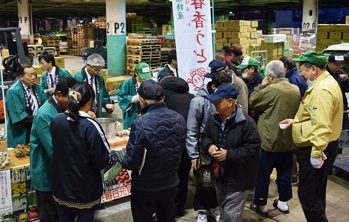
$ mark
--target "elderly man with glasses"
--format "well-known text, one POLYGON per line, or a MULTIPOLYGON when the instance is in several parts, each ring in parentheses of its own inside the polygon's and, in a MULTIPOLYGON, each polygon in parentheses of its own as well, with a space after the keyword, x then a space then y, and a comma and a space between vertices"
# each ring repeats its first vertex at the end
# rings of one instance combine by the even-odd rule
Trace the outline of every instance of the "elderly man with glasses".
POLYGON ((100 72, 105 64, 105 61, 101 55, 97 54, 91 54, 87 59, 87 65, 81 69, 81 71, 75 73, 71 76, 80 82, 85 82, 91 85, 95 93, 95 98, 92 102, 92 110, 95 114, 96 117, 101 117, 102 107, 108 112, 113 112, 114 108, 113 104, 111 109, 107 108, 107 104, 111 104, 110 96, 106 89, 105 84, 103 77, 99 75, 100 72))

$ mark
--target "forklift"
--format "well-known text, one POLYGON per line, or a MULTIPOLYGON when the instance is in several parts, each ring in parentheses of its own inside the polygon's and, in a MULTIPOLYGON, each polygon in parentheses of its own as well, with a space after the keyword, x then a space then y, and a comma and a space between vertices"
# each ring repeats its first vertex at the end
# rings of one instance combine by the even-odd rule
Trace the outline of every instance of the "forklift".
POLYGON ((5 58, 2 58, 0 53, 0 63, 4 67, 4 71, 1 66, 1 75, 0 82, 1 80, 0 101, 0 120, 3 120, 4 118, 5 109, 3 101, 4 96, 13 83, 18 80, 18 74, 17 70, 20 65, 28 62, 32 62, 32 58, 28 54, 27 43, 23 43, 22 41, 20 32, 21 28, 17 27, 11 28, 0 28, 0 42, 1 48, 5 48, 9 50, 10 55, 5 58), (12 38, 13 32, 16 39, 15 42, 12 38))

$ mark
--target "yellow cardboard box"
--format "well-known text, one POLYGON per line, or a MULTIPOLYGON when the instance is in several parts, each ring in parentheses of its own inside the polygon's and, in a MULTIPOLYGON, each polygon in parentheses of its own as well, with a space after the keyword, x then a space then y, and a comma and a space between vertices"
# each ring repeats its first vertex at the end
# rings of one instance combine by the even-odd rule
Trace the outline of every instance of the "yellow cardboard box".
POLYGON ((342 32, 329 32, 329 39, 334 40, 340 40, 342 37, 342 32))
POLYGON ((342 37, 343 40, 348 40, 349 42, 349 32, 343 32, 342 37))
POLYGON ((248 43, 249 41, 249 39, 247 38, 231 38, 230 40, 229 38, 229 43, 235 43, 239 44, 248 43))
POLYGON ((225 39, 231 38, 231 32, 223 32, 223 38, 227 38, 225 39))
POLYGON ((0 141, 0 152, 4 152, 7 151, 8 146, 7 145, 7 140, 3 140, 5 141, 0 141))
POLYGON ((236 32, 231 32, 231 38, 250 38, 250 33, 236 32))
POLYGON ((278 56, 282 56, 283 54, 283 42, 279 43, 277 45, 277 54, 278 56))
POLYGON ((218 27, 223 27, 223 21, 219 21, 215 23, 215 26, 218 27))
POLYGON ((258 30, 256 28, 252 27, 246 27, 248 33, 249 32, 255 32, 258 30))
POLYGON ((337 24, 336 27, 336 32, 349 32, 349 24, 337 24))
POLYGON ((228 43, 228 39, 224 38, 220 39, 216 39, 216 43, 228 43))
POLYGON ((216 50, 219 50, 223 48, 224 44, 225 43, 216 43, 216 50))
POLYGON ((251 21, 251 27, 258 27, 258 21, 251 21))
POLYGON ((227 20, 227 25, 232 26, 251 26, 251 21, 239 20, 229 20, 228 22, 227 20))
POLYGON ((317 33, 317 39, 328 39, 329 35, 329 32, 321 32, 323 31, 317 33))
POLYGON ((250 38, 256 39, 257 37, 257 32, 250 32, 250 38))
POLYGON ((7 49, 2 49, 1 52, 2 59, 3 59, 9 56, 9 50, 7 49))
POLYGON ((217 38, 223 38, 223 32, 220 31, 215 33, 215 38, 219 39, 217 38))
POLYGON ((241 32, 247 32, 250 27, 246 26, 230 26, 226 28, 230 31, 241 32))
POLYGON ((106 88, 108 92, 112 91, 113 90, 118 90, 119 86, 125 81, 125 78, 122 76, 119 76, 115 77, 108 77, 106 81, 106 88))
POLYGON ((55 57, 55 65, 61 68, 65 69, 65 59, 61 57, 55 57))

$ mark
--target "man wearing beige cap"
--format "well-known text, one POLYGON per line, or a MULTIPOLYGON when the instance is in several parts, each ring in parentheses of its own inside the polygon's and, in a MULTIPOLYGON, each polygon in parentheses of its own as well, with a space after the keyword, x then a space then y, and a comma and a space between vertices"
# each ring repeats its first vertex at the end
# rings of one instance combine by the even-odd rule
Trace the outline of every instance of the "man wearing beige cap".
POLYGON ((294 119, 287 119, 280 122, 281 123, 288 124, 287 128, 292 125, 292 133, 294 142, 298 149, 299 158, 299 178, 298 195, 307 221, 312 222, 328 222, 325 211, 326 203, 326 195, 327 177, 333 165, 337 152, 339 146, 338 141, 342 129, 343 105, 342 93, 337 82, 326 70, 327 59, 322 53, 310 51, 308 51, 299 58, 294 60, 300 62, 300 74, 307 83, 308 87, 303 97, 296 115, 294 119))

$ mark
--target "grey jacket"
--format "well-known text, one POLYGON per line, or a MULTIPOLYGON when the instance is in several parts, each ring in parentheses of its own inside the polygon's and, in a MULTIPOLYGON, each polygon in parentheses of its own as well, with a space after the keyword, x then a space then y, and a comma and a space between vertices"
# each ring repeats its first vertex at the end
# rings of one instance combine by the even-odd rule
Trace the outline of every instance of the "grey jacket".
POLYGON ((249 94, 247 86, 243 80, 234 73, 234 71, 232 71, 232 85, 236 87, 239 92, 239 94, 237 98, 237 103, 241 105, 243 109, 243 111, 246 115, 248 112, 248 96, 249 94))
POLYGON ((189 110, 188 114, 187 125, 187 132, 186 145, 188 156, 192 159, 196 159, 200 157, 199 152, 199 145, 201 141, 200 136, 203 131, 204 131, 206 122, 208 118, 216 112, 215 108, 213 104, 205 97, 209 94, 207 90, 207 85, 203 85, 205 86, 201 87, 196 95, 191 101, 189 110))

